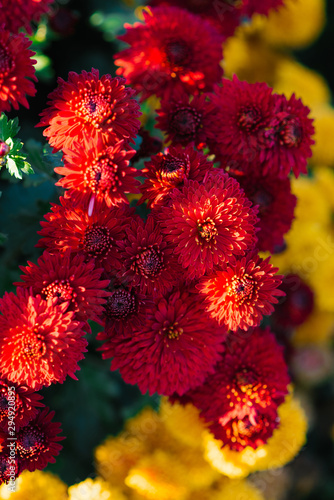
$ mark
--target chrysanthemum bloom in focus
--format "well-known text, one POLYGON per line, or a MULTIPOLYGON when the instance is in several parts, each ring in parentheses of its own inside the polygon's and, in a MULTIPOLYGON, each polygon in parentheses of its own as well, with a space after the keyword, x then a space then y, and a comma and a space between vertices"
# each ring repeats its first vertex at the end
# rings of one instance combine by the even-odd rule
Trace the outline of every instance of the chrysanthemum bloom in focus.
POLYGON ((283 356, 283 350, 269 329, 262 330, 257 328, 235 338, 227 339, 227 347, 216 367, 214 373, 208 376, 203 385, 196 388, 187 394, 191 401, 201 412, 201 416, 205 419, 216 438, 220 439, 232 449, 241 449, 246 446, 256 447, 266 441, 276 426, 277 408, 284 400, 288 390, 289 378, 288 369, 283 356), (262 443, 258 442, 263 439, 262 443))
POLYGON ((20 386, 12 383, 5 379, 1 379, 0 382, 0 429, 8 432, 8 415, 9 411, 15 411, 15 427, 17 428, 24 426, 38 414, 38 407, 45 406, 39 401, 43 398, 40 394, 25 386, 20 386), (15 386, 15 391, 12 391, 8 388, 15 386), (14 396, 8 397, 13 392, 14 392, 14 396))
POLYGON ((168 204, 169 197, 168 196, 171 191, 176 188, 181 189, 186 179, 196 180, 200 182, 205 178, 206 173, 213 170, 213 164, 201 153, 194 150, 192 146, 189 146, 184 149, 180 146, 172 146, 164 151, 164 153, 160 153, 152 157, 150 161, 145 162, 145 168, 141 171, 146 178, 144 182, 141 186, 142 197, 139 201, 140 204, 147 200, 150 208, 160 207, 168 204))
POLYGON ((132 26, 126 24, 127 32, 118 38, 131 46, 116 54, 115 64, 119 67, 117 74, 124 76, 128 84, 142 93, 143 100, 153 94, 166 97, 178 88, 182 88, 191 94, 212 90, 214 84, 220 81, 223 71, 220 65, 222 57, 222 37, 209 23, 185 10, 174 7, 158 7, 143 11, 145 24, 136 23, 132 26))
POLYGON ((54 306, 55 299, 44 300, 40 297, 32 297, 29 290, 17 288, 17 297, 13 292, 6 293, 0 301, 0 309, 3 314, 0 318, 0 375, 15 383, 25 385, 35 390, 39 390, 44 386, 48 386, 52 383, 63 382, 68 375, 75 379, 74 372, 79 369, 78 362, 83 358, 87 342, 83 336, 81 323, 73 320, 74 312, 65 312, 67 306, 66 302, 54 306))
POLYGON ((224 0, 217 2, 217 0, 151 0, 148 5, 155 6, 174 6, 183 8, 205 19, 213 25, 220 33, 224 39, 225 39, 233 34, 236 28, 240 23, 240 10, 238 5, 234 5, 230 0, 224 0))
POLYGON ((284 296, 284 292, 278 288, 282 281, 282 276, 275 273, 279 270, 270 264, 270 257, 264 260, 253 253, 239 259, 231 258, 225 270, 219 270, 212 275, 203 278, 197 286, 200 291, 205 295, 205 301, 207 305, 207 310, 212 317, 216 318, 219 323, 223 323, 233 331, 240 329, 246 330, 250 327, 258 326, 265 315, 270 315, 274 309, 273 305, 278 302, 277 297, 284 296))
POLYGON ((315 143, 312 137, 314 133, 313 119, 309 117, 310 109, 302 103, 301 99, 297 99, 294 94, 288 99, 283 95, 275 95, 275 112, 268 125, 267 129, 263 134, 263 143, 265 147, 261 148, 260 159, 263 162, 262 171, 265 176, 268 173, 275 174, 284 178, 292 171, 296 177, 307 172, 307 159, 312 156, 311 146, 315 143))
MULTIPOLYGON (((59 253, 51 254, 46 250, 39 259, 37 264, 28 261, 28 266, 19 266, 24 273, 20 278, 24 281, 15 283, 18 286, 31 288, 34 295, 39 294, 43 299, 47 300, 51 298, 56 300, 56 304, 67 302, 67 311, 73 311, 77 320, 85 322, 89 319, 96 321, 103 311, 103 306, 108 295, 104 289, 109 285, 109 280, 102 280, 101 275, 104 269, 96 269, 93 260, 85 263, 85 255, 71 254, 71 250, 67 249, 64 253, 59 253)), ((89 329, 88 323, 85 327, 89 329)))
POLYGON ((160 224, 156 223, 153 217, 149 216, 145 224, 141 219, 132 221, 126 232, 126 238, 118 243, 121 253, 122 266, 118 274, 119 278, 131 282, 132 286, 138 286, 141 293, 151 296, 158 296, 165 293, 178 284, 182 278, 182 268, 178 263, 174 253, 173 246, 167 242, 165 237, 161 232, 160 224))
POLYGON ((265 83, 250 83, 239 80, 235 75, 232 80, 223 79, 221 87, 216 87, 211 99, 212 103, 216 106, 217 112, 208 131, 211 150, 224 165, 228 165, 233 170, 244 170, 249 162, 259 162, 261 149, 263 149, 262 136, 274 114, 274 108, 275 100, 272 94, 272 89, 265 83))
POLYGON ((71 196, 60 198, 61 205, 52 204, 51 212, 45 215, 46 221, 41 221, 42 230, 38 232, 42 237, 37 246, 47 248, 50 253, 64 252, 68 249, 75 253, 82 253, 87 261, 93 259, 97 268, 103 267, 108 273, 120 267, 118 248, 116 242, 125 238, 125 228, 129 225, 133 211, 128 204, 124 204, 110 208, 103 202, 95 202, 93 214, 89 217, 87 204, 77 204, 73 203, 71 196))
POLYGON ((63 148, 64 158, 64 166, 54 168, 55 172, 64 176, 55 184, 67 189, 72 189, 76 190, 79 196, 89 201, 94 198, 100 201, 104 201, 110 207, 121 202, 128 201, 124 193, 139 193, 138 188, 140 184, 134 177, 139 175, 137 170, 129 165, 131 159, 136 151, 126 149, 123 140, 112 146, 105 146, 101 142, 84 139, 82 144, 76 144, 74 150, 63 148))
POLYGON ((53 0, 1 0, 0 21, 0 25, 4 25, 5 29, 13 33, 17 33, 21 27, 22 28, 26 29, 29 34, 31 34, 31 22, 33 21, 38 22, 42 14, 47 13, 48 10, 53 0))
POLYGON ((98 140, 105 144, 114 145, 121 140, 128 142, 135 138, 141 123, 137 118, 141 113, 137 101, 133 98, 135 91, 130 88, 126 88, 124 78, 114 78, 108 74, 99 77, 99 71, 92 68, 91 72, 84 71, 80 74, 70 71, 67 82, 59 77, 57 81, 59 86, 49 94, 49 106, 40 114, 42 118, 37 126, 47 126, 43 133, 55 151, 65 148, 71 150, 76 149, 75 142, 82 142, 84 138, 91 139, 94 143, 98 140))
MULTIPOLYGON (((207 375, 213 372, 214 366, 219 359, 223 347, 222 343, 226 336, 226 329, 218 327, 206 314, 197 294, 179 290, 170 293, 168 297, 158 301, 148 314, 145 322, 138 331, 131 332, 126 336, 121 337, 114 351, 114 357, 111 364, 111 370, 119 370, 126 383, 137 384, 142 393, 149 391, 150 396, 155 392, 165 395, 170 395, 175 392, 180 395, 202 383, 207 375)), ((103 359, 109 356, 102 354, 103 359)))
POLYGON ((267 176, 256 174, 256 166, 245 174, 235 176, 246 195, 254 204, 258 206, 258 215, 259 219, 258 226, 260 229, 257 233, 258 242, 257 245, 260 251, 267 251, 274 253, 283 246, 284 242, 283 235, 289 231, 294 217, 294 211, 297 200, 296 196, 291 193, 291 186, 289 178, 282 179, 272 175, 267 176))
POLYGON ((17 435, 16 450, 18 455, 20 470, 26 470, 33 471, 37 469, 41 470, 45 468, 48 463, 55 463, 55 458, 59 453, 63 446, 58 442, 66 438, 58 435, 61 431, 60 423, 52 422, 52 419, 55 413, 54 411, 49 412, 49 408, 47 407, 39 411, 38 416, 25 427, 21 428, 17 435))
POLYGON ((174 145, 179 144, 186 146, 193 143, 198 149, 203 149, 207 142, 207 131, 210 127, 215 116, 216 108, 208 99, 207 93, 191 97, 184 90, 173 93, 172 97, 161 101, 161 105, 157 111, 158 115, 155 127, 167 133, 167 140, 174 145))
POLYGON ((166 236, 166 240, 174 245, 174 251, 183 267, 187 269, 187 273, 190 278, 202 276, 225 264, 232 255, 242 256, 254 246, 256 241, 255 232, 255 225, 257 221, 256 210, 251 207, 252 203, 246 197, 236 180, 220 171, 210 175, 201 183, 191 180, 180 190, 174 190, 170 195, 170 203, 168 207, 164 207, 157 213, 162 225, 162 231, 166 236))
MULTIPOLYGON (((12 34, 8 31, 0 30, 0 113, 11 111, 11 107, 18 111, 20 105, 30 108, 26 96, 35 96, 36 90, 33 81, 37 81, 34 65, 37 61, 30 58, 36 53, 29 49, 31 42, 25 34, 21 33, 16 35, 12 34)), ((2 7, 1 11, 6 12, 6 18, 8 13, 2 7)))

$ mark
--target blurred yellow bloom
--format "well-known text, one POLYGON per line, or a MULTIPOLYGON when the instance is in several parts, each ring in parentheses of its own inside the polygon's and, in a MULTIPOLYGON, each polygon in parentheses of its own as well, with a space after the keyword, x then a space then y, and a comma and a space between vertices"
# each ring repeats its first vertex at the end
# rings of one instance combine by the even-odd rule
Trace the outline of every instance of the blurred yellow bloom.
POLYGON ((314 137, 315 143, 312 147, 313 154, 310 161, 314 165, 334 166, 334 143, 333 139, 334 133, 334 108, 328 104, 324 104, 314 107, 312 110, 312 115, 314 119, 315 135, 314 137))
POLYGON ((109 484, 100 478, 93 479, 89 478, 84 481, 78 484, 71 486, 68 490, 69 496, 69 500, 126 500, 125 496, 120 491, 115 488, 110 488, 109 484))
POLYGON ((298 347, 313 344, 319 345, 328 343, 332 338, 334 330, 334 313, 322 310, 316 307, 304 323, 296 328, 294 332, 291 340, 293 344, 298 347))
MULTIPOLYGON (((306 47, 315 41, 324 28, 326 17, 324 0, 286 0, 283 6, 276 10, 271 10, 267 19, 263 23, 263 30, 262 34, 264 41, 275 46, 293 48, 293 49, 306 47)), ((260 16, 254 16, 253 22, 258 22, 256 18, 260 16)))
POLYGON ((3 484, 0 488, 0 499, 3 500, 7 499, 14 500, 67 500, 67 486, 59 477, 48 472, 44 472, 37 470, 33 472, 25 471, 16 479, 16 492, 11 492, 6 484, 3 484))
POLYGON ((332 211, 334 211, 334 172, 331 168, 324 166, 315 167, 313 172, 314 180, 321 190, 322 194, 326 199, 332 211))
POLYGON ((305 414, 297 400, 290 394, 284 403, 278 408, 278 415, 280 419, 280 424, 266 444, 254 449, 250 447, 246 447, 243 451, 239 452, 230 450, 227 446, 221 448, 222 442, 215 439, 210 433, 206 433, 205 438, 205 456, 211 465, 222 473, 232 478, 245 477, 252 472, 274 468, 280 468, 290 461, 298 454, 306 439, 307 423, 305 414))
POLYGON ((274 92, 285 95, 289 99, 294 92, 297 98, 301 98, 304 104, 310 107, 312 112, 312 106, 320 104, 327 103, 331 100, 331 95, 329 87, 325 79, 318 73, 306 67, 289 57, 282 58, 277 63, 273 86, 274 92))
POLYGON ((291 181, 291 186, 293 194, 297 197, 297 203, 295 211, 295 218, 298 223, 304 223, 308 224, 313 223, 318 226, 329 226, 331 222, 331 208, 329 200, 325 197, 323 195, 322 187, 311 178, 309 177, 301 176, 297 179, 293 178, 291 181))

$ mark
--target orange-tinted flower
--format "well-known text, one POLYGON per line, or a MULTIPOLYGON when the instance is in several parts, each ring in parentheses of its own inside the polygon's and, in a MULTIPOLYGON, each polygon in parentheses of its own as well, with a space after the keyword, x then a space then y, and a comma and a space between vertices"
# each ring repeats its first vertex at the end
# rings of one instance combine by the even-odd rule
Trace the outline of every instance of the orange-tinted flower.
POLYGON ((124 80, 120 78, 113 78, 110 74, 103 75, 100 79, 98 70, 92 69, 91 73, 84 71, 80 74, 73 72, 69 73, 67 82, 58 77, 58 87, 49 94, 49 106, 41 114, 41 119, 38 126, 47 126, 43 133, 48 139, 55 151, 65 148, 72 150, 76 149, 76 142, 82 142, 84 138, 95 143, 100 140, 103 144, 114 145, 121 140, 128 142, 134 139, 140 126, 140 122, 137 118, 140 114, 140 109, 137 101, 133 98, 135 91, 124 86, 124 80))
POLYGON ((220 323, 224 324, 230 329, 235 331, 239 328, 246 330, 250 327, 258 326, 264 316, 273 313, 274 305, 278 302, 277 297, 284 296, 284 292, 278 288, 282 281, 282 276, 274 274, 279 270, 269 263, 270 257, 264 260, 252 253, 238 260, 232 257, 224 270, 220 270, 208 277, 204 277, 196 287, 204 294, 208 312, 220 323))
POLYGON ((62 383, 68 375, 76 379, 74 372, 79 369, 78 362, 83 358, 87 342, 83 336, 81 323, 73 320, 74 312, 66 312, 67 302, 55 306, 55 299, 44 300, 40 297, 33 297, 28 290, 18 287, 16 296, 13 292, 6 293, 0 301, 0 309, 2 313, 0 317, 0 374, 2 378, 6 377, 10 382, 25 385, 35 390, 58 382, 62 383))
POLYGON ((0 32, 0 113, 4 111, 6 112, 11 110, 11 105, 15 110, 19 109, 19 104, 29 108, 29 105, 26 96, 34 96, 36 92, 34 84, 31 80, 37 81, 34 65, 37 61, 30 58, 35 54, 29 49, 31 42, 26 35, 22 33, 15 35, 8 31, 2 30, 0 32))

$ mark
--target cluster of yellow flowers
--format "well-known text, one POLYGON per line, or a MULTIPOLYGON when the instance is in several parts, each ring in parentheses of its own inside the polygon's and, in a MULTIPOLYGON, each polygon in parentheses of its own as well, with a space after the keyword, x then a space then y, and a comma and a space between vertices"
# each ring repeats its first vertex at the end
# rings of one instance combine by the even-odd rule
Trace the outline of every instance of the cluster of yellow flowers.
POLYGON ((17 491, 11 493, 5 484, 0 487, 0 499, 21 500, 66 500, 137 500, 144 499, 155 500, 234 500, 239 498, 245 500, 265 500, 262 492, 249 480, 244 478, 254 471, 280 468, 293 458, 304 444, 307 424, 304 413, 296 399, 290 394, 286 401, 279 409, 281 424, 266 444, 254 450, 248 447, 241 453, 221 449, 221 443, 215 440, 201 420, 197 409, 191 405, 170 404, 166 399, 162 399, 158 413, 149 407, 127 422, 125 428, 120 435, 108 437, 95 451, 97 477, 88 479, 69 488, 57 477, 47 472, 36 471, 32 473, 24 471, 17 481, 17 491))

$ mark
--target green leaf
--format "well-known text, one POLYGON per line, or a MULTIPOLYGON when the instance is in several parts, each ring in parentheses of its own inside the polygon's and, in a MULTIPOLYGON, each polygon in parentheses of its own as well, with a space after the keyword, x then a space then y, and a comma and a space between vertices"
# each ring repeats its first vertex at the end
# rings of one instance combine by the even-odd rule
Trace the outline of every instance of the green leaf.
POLYGON ((9 121, 7 117, 3 112, 0 117, 0 140, 6 143, 10 149, 8 153, 1 158, 1 166, 5 166, 10 175, 18 179, 22 179, 22 172, 26 174, 30 174, 34 172, 26 157, 22 152, 23 143, 19 139, 14 137, 20 129, 17 117, 9 121))

